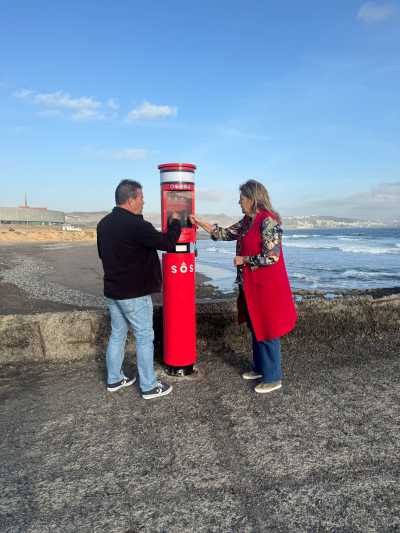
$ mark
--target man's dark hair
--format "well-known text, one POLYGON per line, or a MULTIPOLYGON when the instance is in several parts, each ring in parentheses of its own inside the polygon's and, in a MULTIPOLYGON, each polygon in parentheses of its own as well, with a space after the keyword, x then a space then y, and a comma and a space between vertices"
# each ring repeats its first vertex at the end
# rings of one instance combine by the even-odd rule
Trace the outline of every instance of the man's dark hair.
POLYGON ((115 201, 116 205, 121 205, 126 203, 129 198, 135 199, 138 194, 138 190, 142 190, 142 186, 139 182, 127 179, 120 182, 116 189, 115 194, 115 201))

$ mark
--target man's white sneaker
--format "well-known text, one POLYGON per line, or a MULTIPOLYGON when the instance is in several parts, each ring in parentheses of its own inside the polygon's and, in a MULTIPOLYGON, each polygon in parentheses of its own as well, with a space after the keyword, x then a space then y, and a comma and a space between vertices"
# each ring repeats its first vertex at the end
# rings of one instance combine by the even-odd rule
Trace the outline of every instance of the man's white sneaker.
POLYGON ((127 378, 125 377, 120 381, 112 384, 108 384, 106 389, 110 392, 114 392, 121 389, 121 388, 133 385, 136 381, 136 377, 131 378, 127 378))
POLYGON ((167 383, 158 382, 156 387, 148 391, 142 392, 142 397, 147 400, 148 399, 152 399, 160 397, 169 394, 172 390, 173 389, 172 385, 166 384, 167 383))
POLYGON ((263 377, 262 374, 258 373, 254 371, 249 371, 242 374, 242 378, 245 380, 252 380, 259 379, 263 377))

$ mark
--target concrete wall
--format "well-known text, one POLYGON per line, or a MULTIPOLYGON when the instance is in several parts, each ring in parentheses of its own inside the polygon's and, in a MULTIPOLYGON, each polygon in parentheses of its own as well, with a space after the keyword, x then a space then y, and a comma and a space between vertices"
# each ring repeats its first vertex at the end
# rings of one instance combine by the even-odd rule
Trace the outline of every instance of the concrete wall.
MULTIPOLYGON (((400 352, 400 297, 377 300, 362 298, 330 302, 322 301, 304 302, 298 306, 299 318, 297 328, 284 339, 284 349, 294 352, 303 352, 322 348, 336 349, 353 354, 367 353, 400 352)), ((71 361, 88 358, 103 358, 109 332, 109 321, 107 313, 100 311, 75 311, 70 312, 47 313, 30 315, 12 315, 0 316, 0 364, 9 364, 52 361, 71 361)), ((236 309, 234 301, 222 300, 198 304, 197 311, 198 349, 200 353, 219 353, 245 352, 251 349, 246 327, 238 327, 236 320, 236 309)), ((155 308, 156 356, 161 357, 162 349, 162 308, 155 308)), ((129 338, 128 348, 133 350, 133 339, 129 338)))

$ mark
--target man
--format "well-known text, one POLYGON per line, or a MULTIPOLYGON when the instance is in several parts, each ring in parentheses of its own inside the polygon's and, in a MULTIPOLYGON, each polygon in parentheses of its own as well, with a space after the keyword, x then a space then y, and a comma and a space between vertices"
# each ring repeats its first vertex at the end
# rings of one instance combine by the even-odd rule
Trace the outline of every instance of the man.
POLYGON ((115 190, 116 207, 100 221, 97 227, 97 243, 99 256, 103 263, 104 275, 104 293, 110 314, 112 330, 106 354, 107 374, 107 390, 113 392, 133 384, 137 378, 130 379, 123 374, 122 368, 125 344, 129 325, 132 328, 136 342, 137 366, 141 392, 144 399, 156 398, 170 393, 173 389, 170 385, 157 381, 154 369, 154 353, 153 308, 151 294, 160 291, 162 282, 161 270, 157 250, 174 252, 176 243, 180 235, 181 227, 178 214, 174 213, 171 218, 171 222, 166 233, 159 232, 148 222, 144 220, 142 215, 144 200, 142 187, 140 183, 130 180, 122 180, 115 190))

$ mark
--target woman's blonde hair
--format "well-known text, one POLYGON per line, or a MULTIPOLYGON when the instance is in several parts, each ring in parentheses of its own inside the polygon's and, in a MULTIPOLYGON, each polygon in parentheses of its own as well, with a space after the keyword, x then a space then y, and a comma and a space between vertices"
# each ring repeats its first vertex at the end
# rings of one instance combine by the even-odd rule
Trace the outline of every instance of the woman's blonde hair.
POLYGON ((276 215, 278 219, 279 223, 281 223, 281 219, 278 213, 273 209, 268 192, 263 184, 253 179, 251 179, 240 185, 239 189, 241 194, 252 201, 252 210, 255 214, 259 210, 265 210, 270 211, 276 215))

